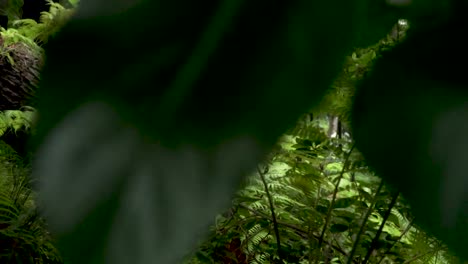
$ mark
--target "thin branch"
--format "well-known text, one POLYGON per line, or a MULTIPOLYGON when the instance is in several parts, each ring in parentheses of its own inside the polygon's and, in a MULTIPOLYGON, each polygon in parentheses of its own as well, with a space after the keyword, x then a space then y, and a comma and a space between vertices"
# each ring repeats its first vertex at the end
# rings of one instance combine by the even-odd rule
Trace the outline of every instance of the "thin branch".
POLYGON ((264 174, 268 173, 268 167, 267 169, 266 167, 264 172, 261 171, 259 167, 257 167, 257 169, 263 183, 267 197, 269 202, 271 213, 274 230, 276 238, 277 248, 277 253, 279 258, 282 263, 283 261, 281 247, 280 237, 279 232, 278 225, 275 212, 274 207, 273 201, 270 193, 268 187, 264 174))
POLYGON ((368 219, 376 203, 378 195, 380 192, 384 184, 383 180, 382 179, 375 194, 373 198, 372 204, 371 204, 366 212, 365 216, 363 217, 362 224, 361 223, 360 229, 356 235, 356 238, 354 242, 353 247, 349 255, 348 259, 346 263, 350 264, 353 258, 358 246, 360 239, 361 236, 364 231, 365 226, 368 219))
POLYGON ((386 256, 391 250, 404 236, 410 229, 412 226, 414 219, 414 217, 408 224, 404 231, 402 233, 398 238, 385 252, 377 264, 379 264, 383 261, 386 256))
MULTIPOLYGON (((277 224, 283 226, 290 228, 297 232, 298 235, 305 239, 314 238, 317 240, 319 239, 319 236, 307 231, 296 225, 286 222, 279 220, 278 219, 277 224)), ((243 208, 264 219, 268 219, 268 220, 272 221, 271 217, 263 213, 242 204, 238 205, 243 208)), ((327 241, 323 242, 330 246, 335 250, 335 251, 340 253, 341 254, 346 257, 347 253, 339 247, 327 241)), ((352 261, 357 264, 358 262, 356 261, 352 261)))
POLYGON ((383 217, 383 220, 371 243, 370 247, 367 252, 367 253, 363 262, 363 264, 367 263, 371 255, 371 254, 377 246, 379 238, 388 219, 391 213, 392 208, 394 207, 396 203, 400 193, 399 192, 395 192, 390 203, 388 208, 385 213, 383 217))
POLYGON ((331 213, 332 209, 335 204, 339 186, 342 178, 344 174, 345 170, 349 163, 349 159, 353 150, 354 150, 355 144, 353 144, 350 150, 347 154, 344 164, 337 181, 330 206, 328 210, 326 218, 318 244, 318 248, 320 248, 324 239, 325 232, 327 228, 331 218, 331 213))

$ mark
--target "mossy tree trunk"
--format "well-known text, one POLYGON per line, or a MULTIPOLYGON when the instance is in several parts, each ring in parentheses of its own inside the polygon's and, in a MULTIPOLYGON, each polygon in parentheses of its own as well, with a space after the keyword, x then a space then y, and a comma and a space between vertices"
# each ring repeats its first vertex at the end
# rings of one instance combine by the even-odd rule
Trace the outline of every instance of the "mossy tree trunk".
MULTIPOLYGON (((25 106, 34 106, 35 92, 37 88, 39 80, 39 75, 43 62, 43 57, 23 43, 16 43, 5 47, 2 42, 0 44, 0 111, 11 110, 20 110, 25 106)), ((0 137, 0 139, 12 147, 21 157, 26 158, 28 157, 27 145, 30 131, 28 130, 13 131, 15 130, 9 127, 0 137)))
POLYGON ((38 85, 40 68, 42 67, 43 61, 42 56, 36 52, 33 52, 27 45, 20 43, 16 43, 7 47, 0 48, 0 111, 9 110, 18 110, 24 106, 34 106, 34 95, 38 85))

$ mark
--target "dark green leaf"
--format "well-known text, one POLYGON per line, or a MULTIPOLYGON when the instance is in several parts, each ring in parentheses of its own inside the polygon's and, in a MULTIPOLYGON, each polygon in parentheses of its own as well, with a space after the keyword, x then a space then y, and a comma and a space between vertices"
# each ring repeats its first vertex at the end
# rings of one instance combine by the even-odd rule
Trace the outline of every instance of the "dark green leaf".
POLYGON ((349 227, 348 225, 340 224, 333 224, 330 228, 330 232, 335 233, 341 233, 346 231, 346 229, 347 231, 349 227))

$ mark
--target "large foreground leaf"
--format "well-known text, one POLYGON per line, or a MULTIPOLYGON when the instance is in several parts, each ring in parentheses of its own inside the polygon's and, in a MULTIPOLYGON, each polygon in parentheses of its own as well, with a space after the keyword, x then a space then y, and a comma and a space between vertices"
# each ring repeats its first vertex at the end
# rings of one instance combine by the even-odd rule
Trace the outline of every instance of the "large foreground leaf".
MULTIPOLYGON (((74 18, 46 47, 47 60, 39 93, 39 120, 34 145, 37 151, 34 174, 41 180, 39 186, 44 210, 66 259, 73 263, 177 263, 204 231, 211 218, 227 204, 240 179, 257 164, 282 133, 293 124, 298 116, 316 104, 340 69, 343 58, 356 44, 367 45, 384 36, 399 17, 399 8, 388 6, 385 1, 350 0, 318 1, 303 0, 271 1, 221 0, 123 1, 83 0, 74 18)), ((447 12, 443 7, 435 11, 447 12)))
POLYGON ((399 189, 411 203, 417 222, 428 231, 440 238, 459 255, 468 260, 468 171, 468 85, 465 75, 468 53, 459 31, 468 28, 468 21, 464 18, 454 18, 450 22, 429 30, 411 32, 406 42, 384 55, 382 60, 378 62, 371 76, 363 82, 355 99, 353 118, 353 126, 358 147, 365 155, 369 163, 389 182, 399 189), (447 50, 452 50, 454 54, 447 54, 447 50))

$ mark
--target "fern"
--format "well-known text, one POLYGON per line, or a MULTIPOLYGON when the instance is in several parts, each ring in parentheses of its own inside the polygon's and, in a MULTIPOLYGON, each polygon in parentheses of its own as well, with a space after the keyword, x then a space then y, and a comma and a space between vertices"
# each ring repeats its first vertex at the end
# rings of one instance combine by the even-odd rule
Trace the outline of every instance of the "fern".
POLYGON ((32 42, 37 43, 40 45, 47 43, 48 38, 58 32, 66 23, 70 19, 74 12, 74 9, 67 9, 58 3, 52 2, 51 0, 47 0, 50 7, 49 11, 41 12, 40 21, 39 23, 31 19, 21 19, 15 20, 11 23, 12 27, 5 31, 5 38, 11 38, 8 42, 13 43, 20 41, 27 41, 29 46, 32 42))
POLYGON ((9 110, 0 112, 0 136, 4 134, 8 129, 12 129, 16 132, 20 130, 30 130, 32 124, 35 117, 35 110, 31 109, 26 110, 9 110))

